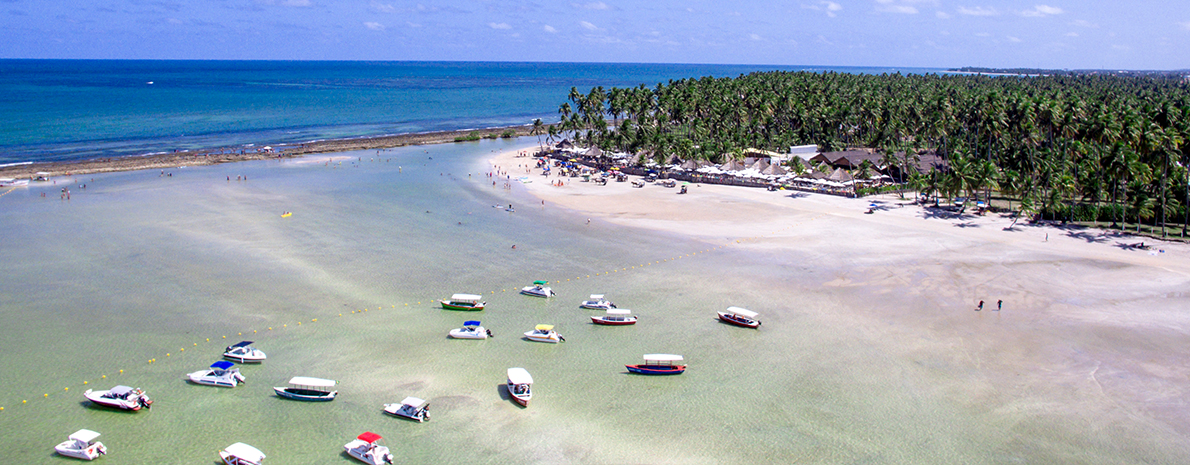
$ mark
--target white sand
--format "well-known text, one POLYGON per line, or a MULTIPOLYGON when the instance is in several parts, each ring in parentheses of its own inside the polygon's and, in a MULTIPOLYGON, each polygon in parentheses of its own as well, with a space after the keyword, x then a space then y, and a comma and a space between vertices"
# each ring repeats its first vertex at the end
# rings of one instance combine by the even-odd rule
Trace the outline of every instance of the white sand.
MULTIPOLYGON (((554 187, 538 170, 532 170, 530 184, 512 183, 553 206, 573 210, 573 221, 597 229, 605 222, 690 236, 707 242, 717 252, 760 258, 776 272, 804 269, 815 273, 792 274, 791 279, 818 282, 814 285, 837 302, 838 313, 824 316, 857 332, 889 356, 946 374, 935 377, 934 389, 977 416, 1023 435, 1046 435, 1049 424, 1062 424, 1087 434, 1123 435, 1141 442, 1190 445, 1190 382, 1190 298, 1190 246, 1096 230, 1019 223, 1012 228, 1012 218, 999 214, 955 216, 911 205, 894 195, 863 199, 692 183, 687 195, 652 183, 636 189, 628 182, 600 185, 566 177, 564 187, 554 187), (1153 248, 1146 251, 1126 246, 1143 241, 1153 248), (871 202, 880 205, 874 214, 864 214, 871 202), (980 300, 986 301, 982 312, 974 311, 980 300), (1004 311, 994 311, 1002 298, 1004 311)), ((512 151, 496 155, 490 162, 518 178, 535 162, 512 151)), ((1078 438, 1053 438, 1077 451, 1078 438)))

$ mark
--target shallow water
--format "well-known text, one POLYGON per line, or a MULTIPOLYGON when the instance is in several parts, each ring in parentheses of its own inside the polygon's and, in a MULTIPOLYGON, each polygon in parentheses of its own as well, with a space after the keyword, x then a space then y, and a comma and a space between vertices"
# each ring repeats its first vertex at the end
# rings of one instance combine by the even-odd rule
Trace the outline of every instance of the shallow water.
POLYGON ((221 447, 246 441, 268 454, 270 463, 325 463, 343 459, 342 446, 364 430, 380 433, 402 463, 885 463, 1122 462, 1179 457, 1180 447, 1153 446, 1138 439, 1026 413, 992 412, 956 393, 977 389, 967 368, 925 349, 909 355, 888 350, 895 315, 857 322, 850 311, 876 298, 897 309, 902 297, 836 291, 821 286, 836 269, 788 265, 817 257, 821 251, 791 252, 780 257, 711 244, 594 221, 531 199, 515 185, 510 192, 487 178, 486 154, 533 143, 523 140, 459 144, 192 168, 99 175, 71 182, 71 200, 58 199, 61 184, 26 187, 0 198, 0 258, 8 265, 0 287, 0 421, 5 462, 47 462, 53 446, 79 427, 100 431, 112 463, 213 463, 221 447), (251 339, 270 356, 261 366, 243 366, 248 384, 232 389, 188 385, 181 377, 217 360, 224 345, 251 339), (118 383, 142 387, 157 401, 153 410, 131 414, 91 407, 81 396, 86 387, 106 389, 118 383), (297 375, 337 379, 341 396, 332 403, 300 403, 277 398, 271 390, 297 375), (590 293, 603 293, 641 318, 635 327, 594 327, 578 304, 590 293), (683 354, 691 368, 681 377, 628 376, 623 366, 654 352, 683 354), (515 406, 501 388, 507 367, 525 366, 536 379, 531 407, 515 406), (382 406, 410 395, 429 399, 434 420, 419 424, 383 415, 382 406), (481 313, 443 311, 430 301, 460 292, 486 294, 489 308, 481 313), (760 331, 718 324, 714 311, 736 304, 762 312, 760 331), (474 317, 496 334, 487 341, 449 340, 445 333, 474 317), (539 323, 553 323, 568 342, 554 345, 522 341, 519 335, 539 323), (536 279, 550 279, 558 297, 549 300, 520 296, 516 290, 536 279), (512 203, 515 213, 492 207, 512 203))

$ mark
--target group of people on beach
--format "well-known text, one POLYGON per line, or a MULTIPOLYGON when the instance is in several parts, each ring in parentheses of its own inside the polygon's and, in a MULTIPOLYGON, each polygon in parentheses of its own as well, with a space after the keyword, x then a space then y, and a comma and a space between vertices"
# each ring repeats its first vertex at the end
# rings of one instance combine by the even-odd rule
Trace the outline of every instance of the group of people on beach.
MULTIPOLYGON (((983 309, 985 302, 982 300, 980 300, 975 311, 980 311, 983 309)), ((997 307, 994 311, 998 311, 1002 310, 1003 300, 998 300, 997 303, 997 307)))

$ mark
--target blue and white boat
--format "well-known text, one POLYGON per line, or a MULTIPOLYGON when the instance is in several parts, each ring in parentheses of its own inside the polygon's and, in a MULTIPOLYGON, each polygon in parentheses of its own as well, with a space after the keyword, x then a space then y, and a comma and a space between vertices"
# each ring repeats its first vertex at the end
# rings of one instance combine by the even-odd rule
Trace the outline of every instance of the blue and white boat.
POLYGON ((533 285, 529 286, 523 287, 520 292, 522 294, 537 297, 548 298, 554 295, 554 293, 550 287, 547 287, 548 281, 542 280, 533 281, 533 285))
POLYGON ((684 372, 687 366, 679 363, 683 361, 682 355, 666 354, 647 354, 643 356, 646 363, 634 365, 626 365, 626 368, 632 373, 648 375, 665 375, 680 374, 684 372))
POLYGON ((194 383, 219 387, 235 387, 239 384, 245 382, 245 377, 240 373, 238 368, 234 368, 235 364, 229 361, 219 361, 214 363, 206 370, 202 370, 190 373, 187 376, 190 382, 194 383))
POLYGON ((337 382, 332 380, 308 377, 294 377, 289 380, 290 387, 274 387, 275 393, 279 396, 295 400, 310 401, 332 401, 337 395, 337 391, 333 389, 337 382))
POLYGON ((463 339, 485 339, 492 336, 491 332, 482 326, 480 321, 476 320, 468 320, 463 323, 463 327, 450 330, 448 334, 450 338, 463 339))
POLYGON ((261 363, 267 358, 266 354, 262 351, 253 347, 253 341, 242 341, 234 345, 228 346, 223 355, 223 358, 241 363, 261 363))

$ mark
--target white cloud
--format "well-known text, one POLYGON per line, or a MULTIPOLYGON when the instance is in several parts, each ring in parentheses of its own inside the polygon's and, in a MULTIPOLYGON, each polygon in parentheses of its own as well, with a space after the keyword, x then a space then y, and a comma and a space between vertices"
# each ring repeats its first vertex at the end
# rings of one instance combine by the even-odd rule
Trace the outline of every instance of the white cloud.
POLYGON ((574 7, 583 9, 596 10, 605 10, 610 9, 608 5, 602 2, 590 2, 592 3, 580 4, 572 4, 574 7))
POLYGON ((1070 24, 1076 26, 1088 28, 1098 28, 1099 26, 1098 24, 1089 22, 1089 21, 1084 20, 1076 20, 1071 22, 1070 24))
POLYGON ((1033 9, 1021 11, 1019 14, 1026 17, 1042 17, 1050 15, 1056 15, 1064 13, 1062 9, 1046 5, 1036 5, 1033 9))
POLYGON ((975 33, 974 35, 978 37, 982 37, 984 38, 992 36, 988 33, 984 32, 979 32, 981 33, 975 33))
POLYGON ((918 9, 910 4, 917 3, 921 3, 930 0, 899 0, 875 0, 878 4, 876 7, 876 11, 881 12, 904 14, 918 14, 918 9))
POLYGON ((587 21, 580 21, 580 26, 590 31, 598 31, 599 29, 598 27, 591 23, 587 21))
POLYGON ((312 2, 309 0, 257 0, 257 2, 262 4, 269 5, 275 5, 291 7, 307 7, 312 6, 312 2))
POLYGON ((493 22, 488 24, 490 28, 500 30, 508 30, 512 29, 512 26, 506 23, 495 23, 493 22))
POLYGON ((407 26, 411 28, 418 28, 422 27, 422 25, 418 23, 408 22, 406 22, 407 26))
POLYGON ((951 15, 945 12, 941 11, 937 11, 935 14, 936 17, 940 19, 947 19, 951 18, 951 15))
POLYGON ((1074 32, 1069 32, 1065 34, 1065 36, 1070 37, 1078 37, 1079 35, 1078 33, 1074 32))
POLYGON ((959 7, 957 11, 960 15, 977 16, 995 16, 1000 14, 996 9, 992 8, 978 7, 971 8, 963 7, 959 7))
POLYGON ((397 11, 396 7, 391 4, 384 4, 377 2, 373 1, 370 6, 375 11, 383 13, 394 13, 397 11))
POLYGON ((169 18, 167 21, 168 23, 176 25, 180 25, 184 23, 180 20, 176 18, 169 18))
POLYGON ((840 11, 844 8, 839 4, 833 1, 824 0, 817 3, 818 4, 808 5, 805 4, 801 5, 802 8, 817 11, 824 11, 828 17, 836 17, 836 12, 840 11))
POLYGON ((1018 43, 1023 41, 1019 38, 1012 36, 1006 36, 1007 39, 1011 42, 1018 43))
POLYGON ((553 27, 549 25, 544 25, 543 28, 544 31, 550 33, 556 33, 559 31, 553 27))
POLYGON ((364 25, 369 29, 377 31, 383 31, 387 28, 385 26, 379 23, 375 22, 365 22, 364 25))
POLYGON ((749 38, 754 41, 760 41, 763 39, 757 34, 753 33, 749 35, 749 38))
POLYGON ((1182 22, 1178 24, 1185 30, 1190 31, 1190 21, 1186 21, 1188 22, 1182 22))

